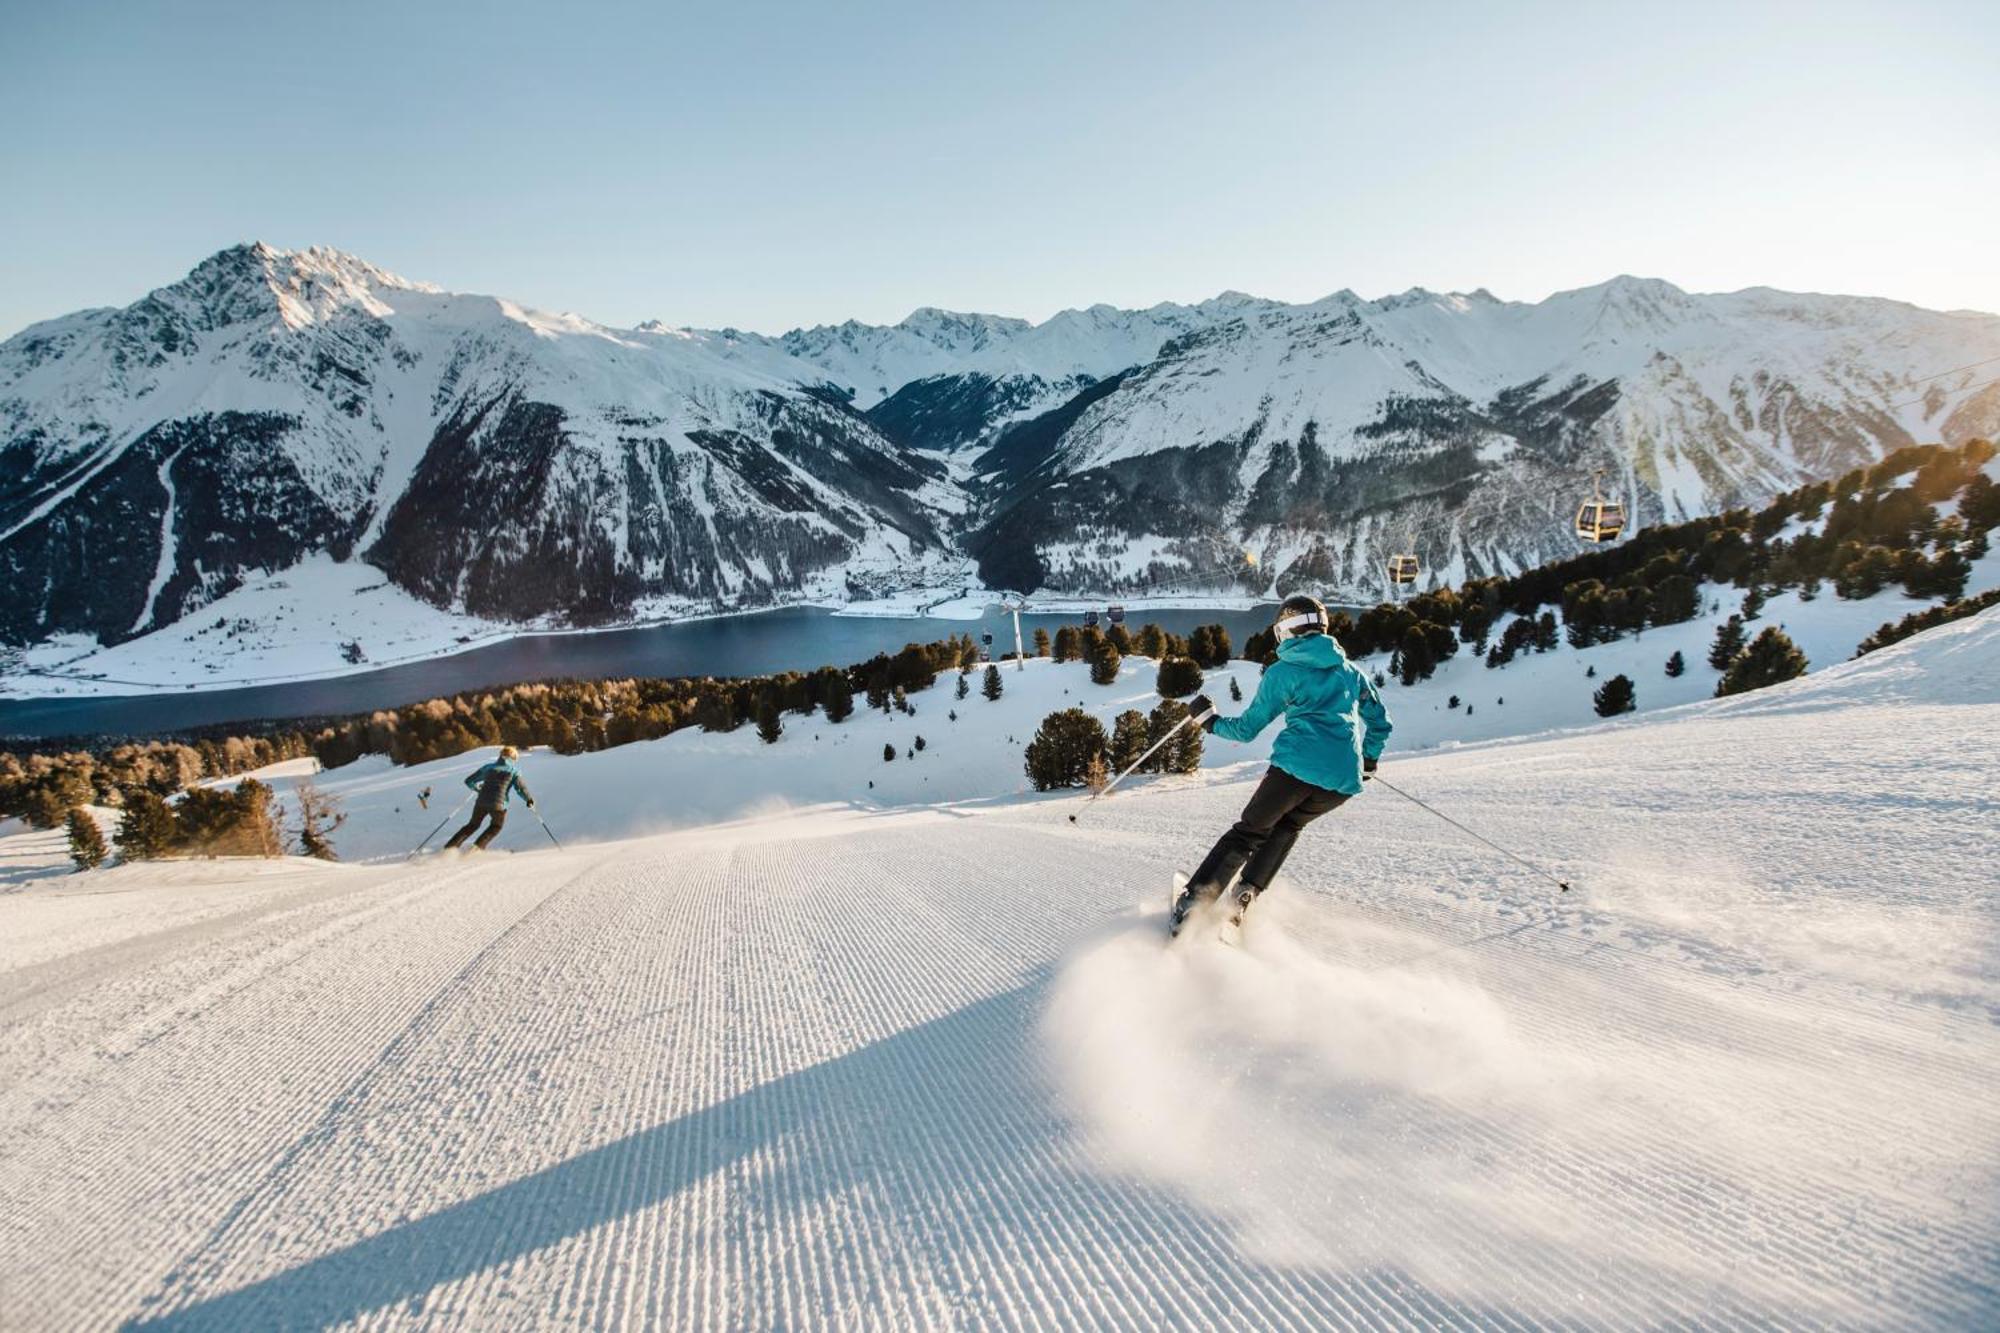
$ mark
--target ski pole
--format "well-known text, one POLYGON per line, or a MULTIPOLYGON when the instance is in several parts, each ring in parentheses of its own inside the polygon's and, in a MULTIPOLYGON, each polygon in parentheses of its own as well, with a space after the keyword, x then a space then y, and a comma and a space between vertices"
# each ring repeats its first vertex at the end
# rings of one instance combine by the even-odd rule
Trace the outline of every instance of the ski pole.
POLYGON ((1137 769, 1169 740, 1184 727, 1192 723, 1198 723, 1210 713, 1205 712, 1199 715, 1191 714, 1179 722, 1150 747, 1125 770, 1120 773, 1100 791, 1094 793, 1086 800, 1084 810, 1069 815, 1069 822, 1076 823, 1080 814, 1086 812, 1091 804, 1100 797, 1109 795, 1116 786, 1137 769))
POLYGON ((1383 779, 1377 774, 1368 779, 1393 792, 1526 868, 1536 875, 1553 883, 1563 892, 1569 891, 1572 885, 1447 815, 1383 779))
POLYGON ((559 851, 564 849, 561 844, 540 814, 538 808, 531 804, 530 810, 535 816, 541 827, 559 851))
POLYGON ((413 859, 429 842, 433 838, 462 811, 464 804, 471 799, 475 793, 469 791, 466 796, 424 839, 405 859, 413 859))

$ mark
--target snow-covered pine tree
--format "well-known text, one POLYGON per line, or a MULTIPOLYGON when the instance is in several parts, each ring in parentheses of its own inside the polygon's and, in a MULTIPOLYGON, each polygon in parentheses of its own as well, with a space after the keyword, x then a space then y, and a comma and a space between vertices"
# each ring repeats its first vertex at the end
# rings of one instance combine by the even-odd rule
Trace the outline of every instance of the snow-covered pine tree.
POLYGON ((78 870, 89 870, 101 865, 108 855, 108 848, 96 820, 87 809, 77 806, 70 809, 67 816, 67 830, 69 853, 78 870))
POLYGON ((1762 688, 1806 674, 1809 663, 1805 656, 1781 629, 1767 626, 1731 663, 1717 687, 1716 698, 1762 688))
POLYGON ((1593 707, 1599 716, 1610 717, 1634 710, 1636 706, 1636 693, 1634 685, 1629 677, 1621 673, 1613 677, 1593 693, 1593 707))

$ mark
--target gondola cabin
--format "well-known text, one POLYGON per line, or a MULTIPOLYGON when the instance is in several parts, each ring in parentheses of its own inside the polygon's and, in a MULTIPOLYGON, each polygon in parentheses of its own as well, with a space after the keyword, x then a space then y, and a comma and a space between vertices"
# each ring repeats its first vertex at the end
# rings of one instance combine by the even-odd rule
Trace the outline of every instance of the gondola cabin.
POLYGON ((1398 586, 1406 586, 1415 583, 1421 572, 1421 566, 1418 556, 1412 553, 1390 555, 1387 567, 1388 575, 1392 583, 1398 586))
POLYGON ((1614 540, 1620 536, 1627 522, 1622 502, 1593 499, 1581 503, 1576 516, 1574 528, 1577 537, 1588 542, 1599 543, 1614 540))
POLYGON ((1084 611, 1083 623, 1086 628, 1093 628, 1097 627, 1099 618, 1096 610, 1092 609, 1084 611))
POLYGON ((1108 609, 1107 615, 1110 623, 1115 625, 1124 623, 1125 617, 1125 608, 1119 604, 1111 604, 1108 609))

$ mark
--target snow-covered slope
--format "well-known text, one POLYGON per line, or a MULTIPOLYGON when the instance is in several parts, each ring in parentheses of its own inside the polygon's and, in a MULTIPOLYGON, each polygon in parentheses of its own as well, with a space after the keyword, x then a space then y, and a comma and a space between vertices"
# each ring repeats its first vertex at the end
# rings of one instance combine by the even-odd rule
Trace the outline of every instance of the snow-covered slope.
POLYGON ((813 370, 776 353, 749 355, 697 333, 623 331, 409 282, 335 251, 287 252, 256 244, 221 252, 172 285, 123 310, 96 310, 33 327, 0 346, 0 564, 15 591, 0 614, 0 631, 19 641, 70 629, 113 641, 163 626, 237 585, 249 570, 282 570, 310 553, 363 554, 400 585, 434 604, 481 614, 587 623, 628 616, 646 601, 687 608, 750 605, 809 590, 837 594, 860 582, 900 586, 934 559, 953 566, 941 524, 961 503, 938 465, 892 444, 855 412, 804 391, 813 370))
MULTIPOLYGON (((1394 759, 1397 784, 1577 882, 1564 896, 1379 787, 1310 829, 1236 952, 1201 931, 1170 951, 1159 942, 1164 889, 1241 807, 1256 766, 1144 783, 1069 825, 1074 797, 779 813, 737 824, 550 850, 522 814, 485 859, 371 866, 171 862, 40 882, 0 897, 0 1287, 24 1327, 1341 1327, 1991 1327, 1997 1318, 2000 985, 1988 899, 2000 752, 2000 613, 1991 611, 1786 688, 1573 734, 1394 759)), ((590 801, 549 780, 537 792, 558 828, 589 819, 590 801)))

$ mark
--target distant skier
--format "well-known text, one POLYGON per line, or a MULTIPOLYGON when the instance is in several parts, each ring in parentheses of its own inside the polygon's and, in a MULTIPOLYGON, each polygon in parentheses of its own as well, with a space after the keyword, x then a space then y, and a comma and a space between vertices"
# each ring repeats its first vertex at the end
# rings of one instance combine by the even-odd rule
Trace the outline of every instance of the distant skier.
POLYGON ((1205 694, 1189 705, 1209 733, 1240 742, 1251 741, 1281 714, 1286 722, 1272 749, 1271 766, 1238 820, 1214 845, 1175 904, 1169 929, 1176 936, 1195 907, 1218 898, 1241 873, 1230 922, 1237 925, 1258 894, 1270 886, 1304 826, 1361 792, 1363 783, 1374 771, 1393 726, 1374 683, 1348 661, 1331 631, 1331 620, 1324 606, 1312 597, 1296 595, 1283 601, 1274 626, 1279 660, 1268 668, 1250 705, 1239 717, 1221 719, 1205 694))
POLYGON ((473 850, 483 850, 496 838, 503 828, 511 795, 517 791, 531 810, 535 809, 535 801, 514 765, 519 753, 513 745, 501 747, 498 759, 477 769, 465 779, 465 785, 478 793, 471 819, 449 839, 445 846, 447 850, 457 847, 473 834, 483 820, 490 824, 473 845, 473 850))
POLYGON ((428 810, 428 802, 432 794, 432 788, 427 785, 416 795, 421 808, 428 810))

